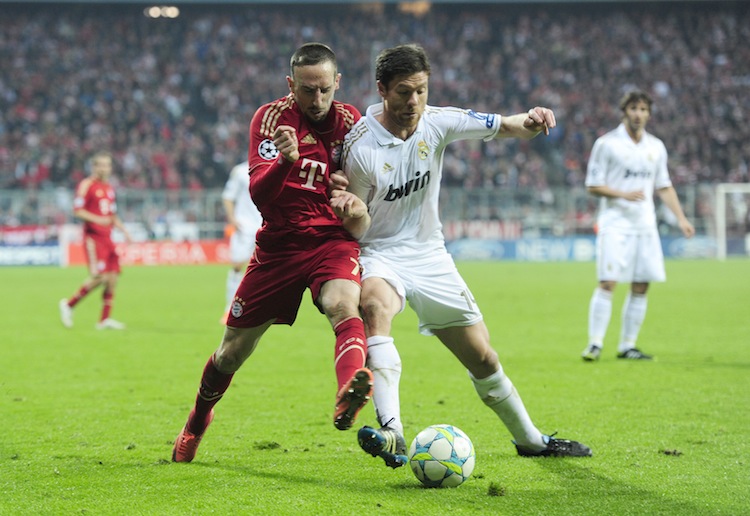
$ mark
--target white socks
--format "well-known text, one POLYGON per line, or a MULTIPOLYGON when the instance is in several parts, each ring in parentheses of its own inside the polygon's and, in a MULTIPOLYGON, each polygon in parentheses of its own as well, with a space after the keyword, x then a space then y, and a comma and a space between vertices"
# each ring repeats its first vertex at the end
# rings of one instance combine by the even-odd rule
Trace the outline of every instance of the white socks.
POLYGON ((504 373, 502 367, 497 372, 483 379, 477 379, 469 371, 468 373, 481 400, 496 413, 511 433, 516 444, 535 451, 539 451, 546 448, 542 433, 537 429, 531 420, 519 395, 511 381, 504 373))
POLYGON ((588 330, 589 334, 589 344, 594 344, 602 348, 604 338, 610 321, 612 310, 612 293, 597 287, 594 292, 590 301, 589 312, 588 330))
POLYGON ((400 415, 399 385, 402 368, 400 356, 395 346, 393 338, 388 336, 372 336, 367 339, 368 352, 367 361, 367 367, 372 371, 374 378, 374 385, 372 401, 376 412, 376 416, 380 425, 392 428, 403 434, 403 425, 400 415))
POLYGON ((647 307, 647 298, 645 294, 635 294, 629 292, 625 300, 622 311, 622 320, 620 340, 618 347, 618 352, 623 353, 628 350, 634 348, 640 329, 645 318, 647 307))

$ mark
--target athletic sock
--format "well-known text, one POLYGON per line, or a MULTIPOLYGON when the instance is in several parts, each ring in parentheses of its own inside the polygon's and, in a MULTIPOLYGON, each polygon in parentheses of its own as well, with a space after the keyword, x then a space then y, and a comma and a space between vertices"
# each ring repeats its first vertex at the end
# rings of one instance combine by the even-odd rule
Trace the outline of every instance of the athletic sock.
POLYGON ((618 352, 623 353, 628 350, 634 348, 640 330, 646 315, 647 307, 647 298, 645 294, 636 294, 629 292, 626 297, 622 311, 622 319, 620 341, 618 345, 618 352))
POLYGON ((399 385, 402 368, 401 360, 393 338, 388 336, 372 336, 367 339, 367 365, 374 375, 374 387, 372 401, 380 426, 387 426, 394 429, 403 434, 403 425, 400 415, 399 385))
POLYGON ((108 289, 104 289, 102 296, 103 303, 100 321, 103 321, 109 317, 112 309, 114 293, 108 289))
POLYGON ((339 323, 333 328, 336 336, 335 351, 335 359, 334 363, 339 390, 353 377, 356 370, 364 367, 367 354, 367 347, 365 339, 364 323, 360 317, 352 317, 339 323))
POLYGON ((606 334, 611 317, 612 307, 612 293, 598 287, 594 291, 590 301, 588 326, 589 336, 589 344, 595 344, 602 348, 604 337, 606 334))
POLYGON ((470 377, 481 400, 495 412, 505 425, 512 435, 516 444, 530 449, 535 452, 546 448, 542 433, 535 427, 519 395, 511 381, 504 373, 501 366, 498 371, 483 379, 477 379, 469 372, 470 377))
POLYGON ((91 290, 86 286, 82 286, 75 295, 68 299, 68 305, 70 308, 74 308, 76 304, 82 300, 91 290))
POLYGON ((234 373, 227 374, 220 371, 215 367, 213 354, 207 362, 204 368, 198 393, 196 397, 195 406, 188 419, 187 426, 188 430, 195 435, 199 435, 203 433, 208 423, 208 416, 212 408, 216 405, 228 388, 233 377, 234 373))
POLYGON ((226 306, 225 311, 229 311, 231 307, 235 295, 241 281, 244 275, 243 271, 236 271, 233 269, 229 269, 226 282, 226 306))

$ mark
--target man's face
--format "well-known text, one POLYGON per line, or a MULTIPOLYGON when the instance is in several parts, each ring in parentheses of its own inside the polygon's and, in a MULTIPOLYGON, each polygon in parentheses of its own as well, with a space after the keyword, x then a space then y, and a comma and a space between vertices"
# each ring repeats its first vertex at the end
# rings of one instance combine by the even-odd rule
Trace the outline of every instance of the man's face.
POLYGON ((111 175, 113 167, 112 160, 109 156, 98 156, 92 160, 91 167, 92 165, 92 174, 96 177, 103 181, 107 181, 111 175))
POLYGON ((629 130, 634 133, 644 130, 647 123, 650 118, 650 112, 648 104, 644 101, 638 101, 636 102, 631 102, 625 107, 624 118, 625 123, 629 130))
POLYGON ((425 72, 419 72, 411 75, 398 76, 391 80, 389 84, 385 85, 378 81, 378 91, 383 100, 386 123, 390 129, 397 129, 405 132, 409 135, 414 132, 427 104, 429 75, 425 72))
POLYGON ((336 73, 332 62, 328 61, 314 65, 296 67, 294 71, 294 78, 287 76, 287 80, 290 90, 293 94, 296 102, 303 113, 311 122, 315 123, 324 120, 328 114, 334 99, 334 92, 339 89, 340 74, 336 73))

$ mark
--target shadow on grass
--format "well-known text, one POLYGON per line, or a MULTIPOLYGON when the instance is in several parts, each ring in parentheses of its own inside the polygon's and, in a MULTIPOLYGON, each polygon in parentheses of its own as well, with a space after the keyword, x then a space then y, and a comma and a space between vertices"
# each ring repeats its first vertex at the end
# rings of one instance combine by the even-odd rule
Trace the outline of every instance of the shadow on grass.
MULTIPOLYGON (((731 508, 723 504, 727 500, 720 500, 721 504, 713 502, 713 506, 700 505, 695 502, 671 498, 668 492, 668 478, 654 484, 654 489, 647 489, 607 477, 589 467, 588 462, 597 459, 575 459, 533 458, 534 463, 558 480, 553 497, 559 498, 560 506, 559 514, 663 514, 667 515, 690 514, 714 514, 734 513, 731 508), (561 496, 556 493, 561 490, 571 494, 561 496), (583 490, 587 491, 586 496, 581 496, 583 490)), ((534 499, 538 499, 540 504, 549 503, 551 492, 547 489, 541 489, 532 485, 522 493, 527 502, 533 506, 534 499)))

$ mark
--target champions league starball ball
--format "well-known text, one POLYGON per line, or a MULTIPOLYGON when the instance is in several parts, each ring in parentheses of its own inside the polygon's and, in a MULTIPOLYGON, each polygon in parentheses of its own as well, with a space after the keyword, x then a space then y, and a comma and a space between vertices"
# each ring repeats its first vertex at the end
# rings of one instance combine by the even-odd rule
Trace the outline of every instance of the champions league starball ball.
POLYGON ((458 486, 468 479, 472 473, 475 465, 475 452, 473 444, 469 437, 457 427, 450 425, 440 424, 430 426, 419 432, 412 442, 408 454, 409 464, 415 476, 427 487, 454 487, 458 486))

